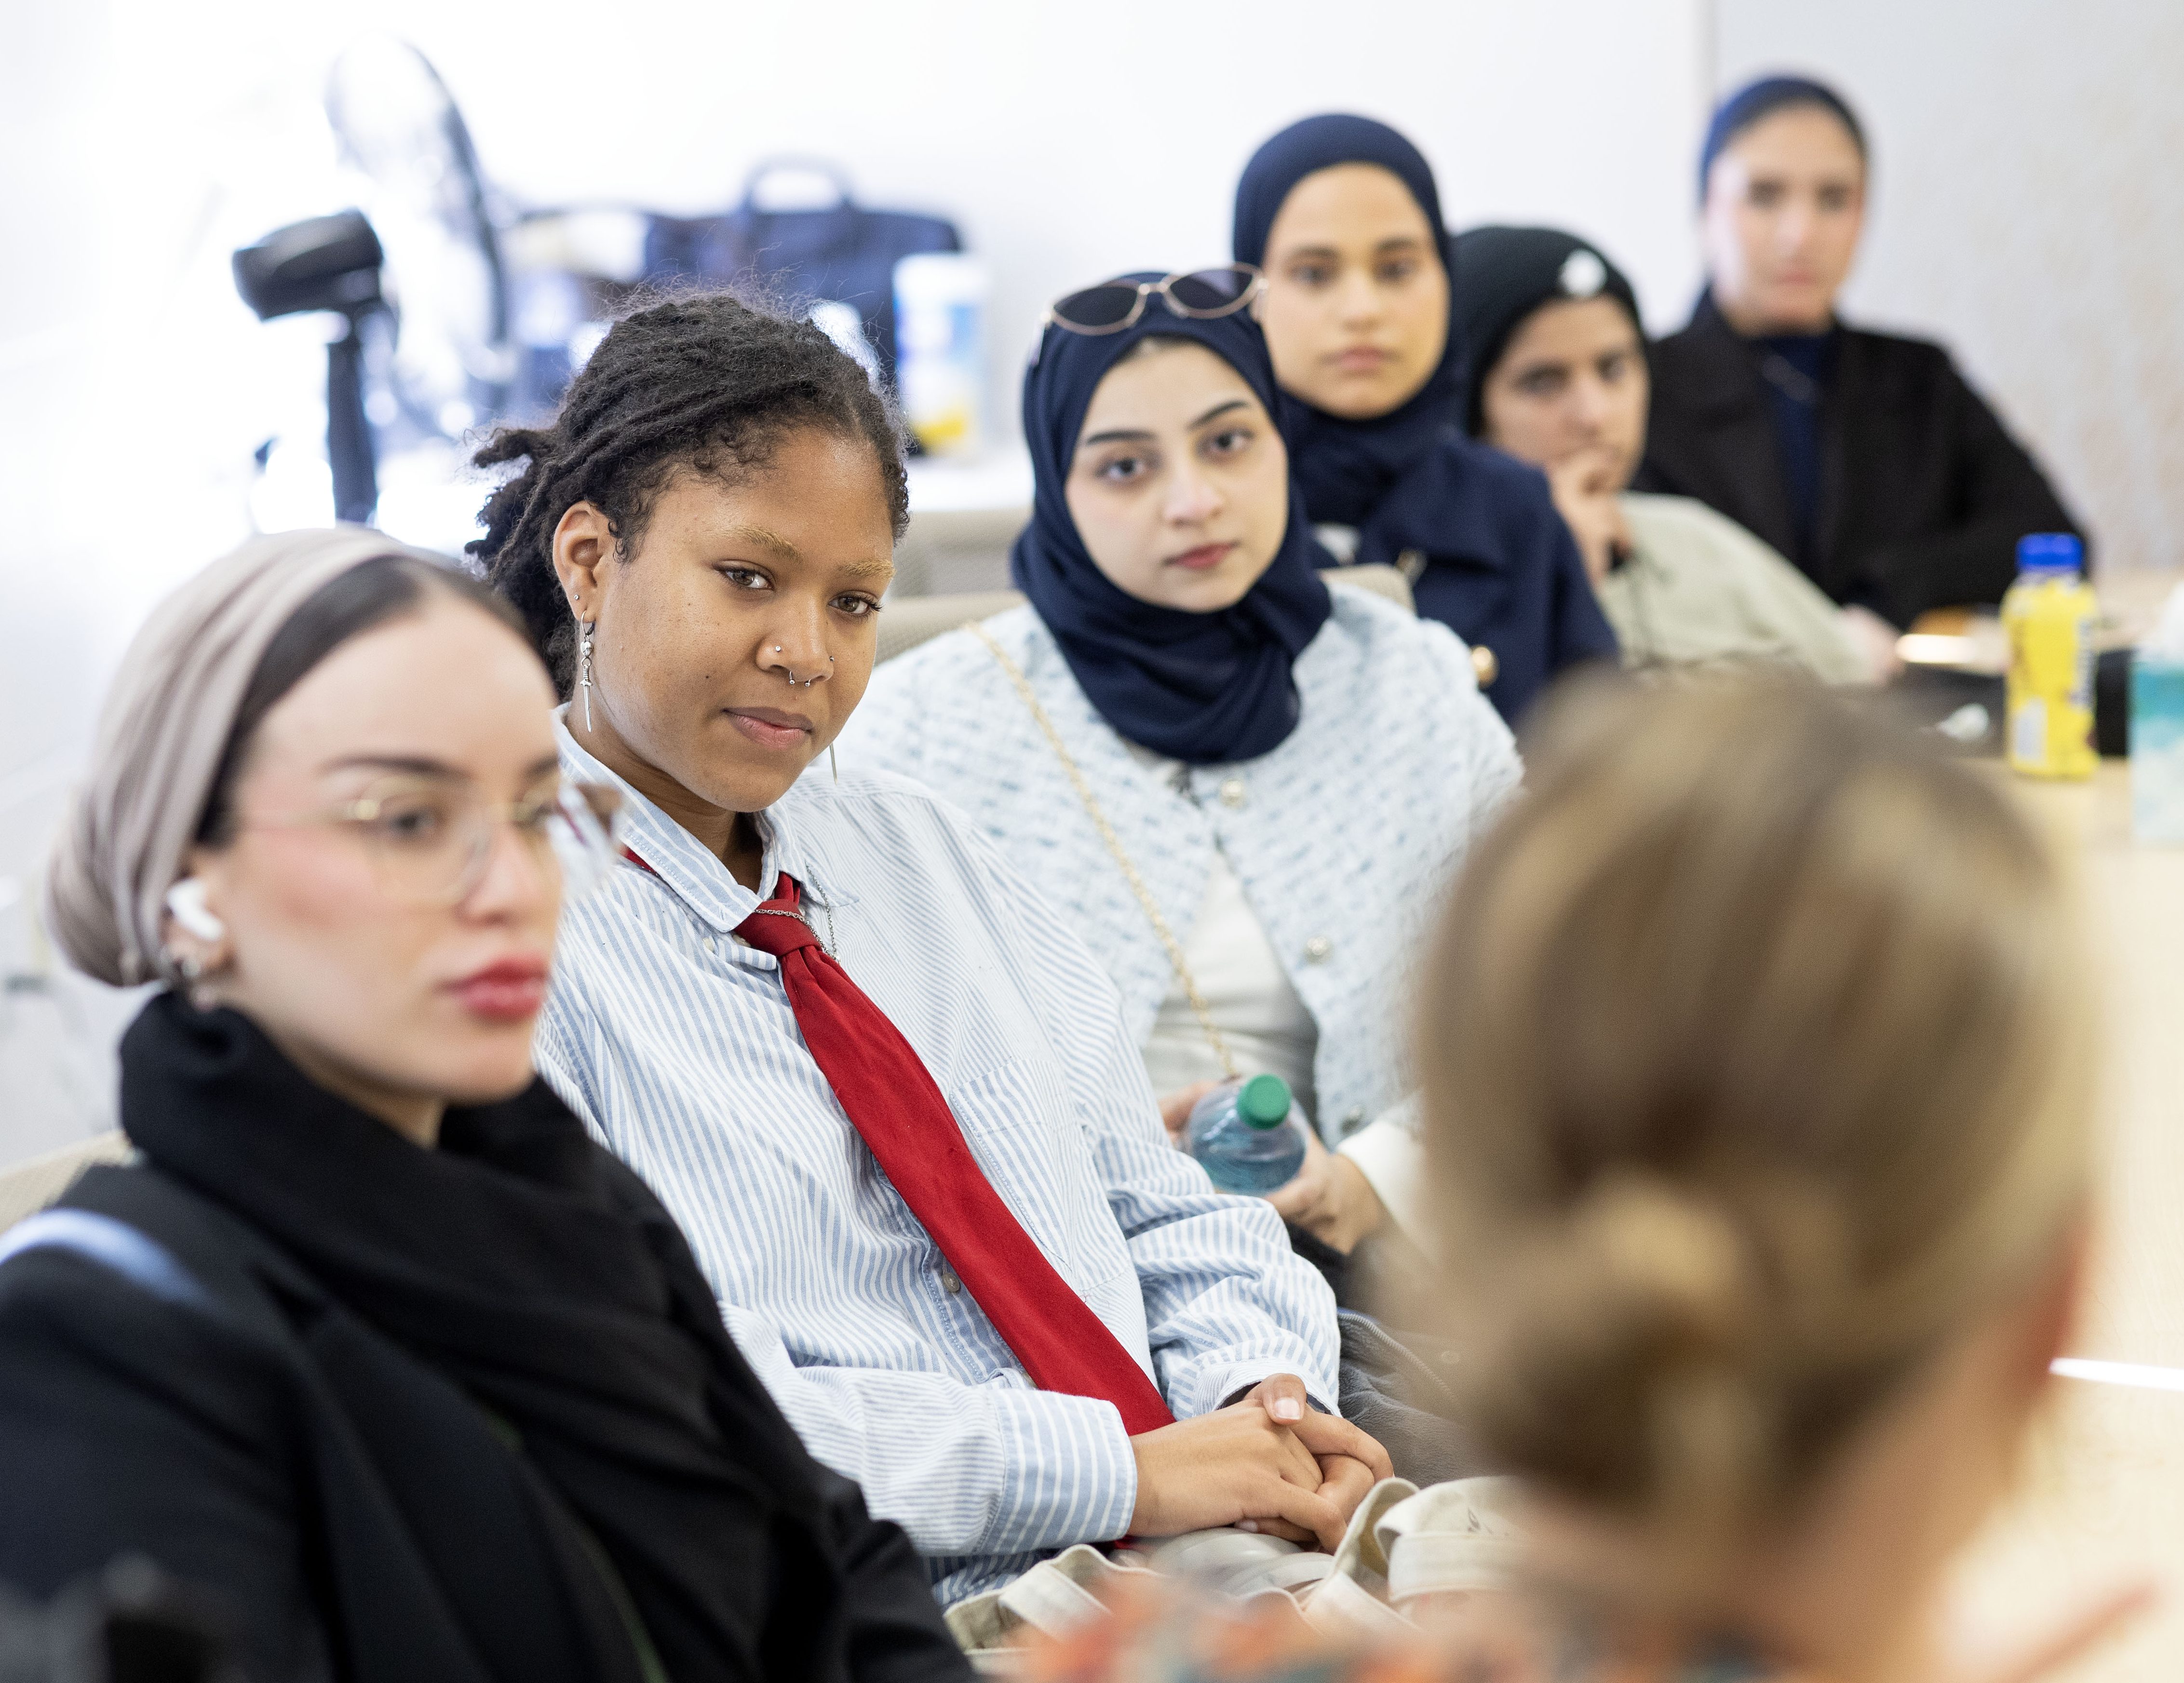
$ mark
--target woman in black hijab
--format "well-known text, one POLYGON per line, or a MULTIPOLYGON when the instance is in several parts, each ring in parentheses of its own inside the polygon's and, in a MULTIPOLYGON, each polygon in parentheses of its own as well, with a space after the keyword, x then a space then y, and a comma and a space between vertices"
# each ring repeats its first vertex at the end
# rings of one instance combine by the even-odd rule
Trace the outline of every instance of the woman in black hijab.
POLYGON ((1412 577, 1419 612, 1446 623, 1473 647, 1486 695, 1513 722, 1555 674, 1580 661, 1615 658, 1616 639, 1591 593, 1579 552, 1539 472, 1466 437, 1462 426, 1466 359, 1451 298, 1449 246, 1431 171, 1417 148, 1384 123, 1333 114, 1304 120, 1273 137, 1253 156, 1237 187, 1234 238, 1235 259, 1265 269, 1268 286, 1259 312, 1284 396, 1280 421, 1311 520, 1355 532, 1352 560, 1399 565, 1412 577))
POLYGON ((533 1074, 530 1054, 562 900, 613 867, 612 845, 586 794, 560 783, 547 675, 494 598, 375 533, 354 530, 259 540, 205 571, 152 616, 109 700, 96 766, 52 875, 47 920, 73 961, 109 983, 164 982, 122 1042, 121 1116, 137 1162, 89 1171, 63 1202, 0 1237, 0 1582, 42 1596, 126 1552, 146 1556, 226 1610, 247 1675, 403 1683, 965 1678, 909 1541, 808 1456, 727 1336, 710 1292, 671 1218, 533 1074))
POLYGON ((1715 113, 1703 144, 1698 185, 1708 283, 1687 326, 1654 346, 1647 453, 1635 488, 1699 499, 1742 525, 1794 562, 1882 649, 1924 610, 1998 600, 2014 576, 2016 540, 2029 532, 2081 531, 2035 463, 1935 343, 1844 326, 1834 311, 1862 231, 1869 163, 1864 132, 1847 104, 1832 89, 1801 77, 1758 80, 1727 98, 1715 113))

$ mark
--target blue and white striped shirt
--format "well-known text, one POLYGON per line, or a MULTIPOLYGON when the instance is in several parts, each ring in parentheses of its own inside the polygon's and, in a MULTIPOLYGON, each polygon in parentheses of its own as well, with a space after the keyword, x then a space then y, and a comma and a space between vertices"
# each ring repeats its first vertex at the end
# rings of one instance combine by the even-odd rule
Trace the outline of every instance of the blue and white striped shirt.
MULTIPOLYGON (((925 1555, 944 1603, 992 1588, 1059 1547, 1122 1535, 1135 1502, 1135 1464, 1117 1411, 1107 1402, 1037 1390, 877 1166, 804 1045, 775 960, 732 935, 785 870, 804 886, 808 918, 845 968, 925 1062, 994 1188, 1059 1272, 1150 1374, 1178 1418, 1201 1414, 1271 1373, 1296 1372, 1324 1407, 1336 1398, 1338 1341, 1332 1297, 1263 1201, 1216 1194, 1196 1164, 1167 1145, 1138 1051, 1122 1023, 1115 989, 1080 941, 961 816, 919 785, 880 772, 831 779, 822 766, 763 815, 762 894, 743 889, 717 857, 626 783, 624 838, 652 871, 629 866, 566 915, 537 1051, 541 1071, 593 1129, 656 1190, 688 1235, 738 1346, 816 1457, 861 1483, 873 1512, 902 1524, 925 1555)), ((562 731, 563 769, 576 779, 619 782, 562 731)))

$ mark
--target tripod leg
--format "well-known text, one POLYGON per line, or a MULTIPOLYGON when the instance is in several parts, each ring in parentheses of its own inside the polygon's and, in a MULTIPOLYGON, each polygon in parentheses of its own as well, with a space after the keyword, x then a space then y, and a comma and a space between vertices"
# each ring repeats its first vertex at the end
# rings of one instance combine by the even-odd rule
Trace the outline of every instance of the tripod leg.
POLYGON ((375 513, 377 494, 372 432, 364 408, 362 346, 356 320, 351 319, 347 334, 328 346, 327 408, 327 449, 332 478, 337 520, 369 525, 375 513))

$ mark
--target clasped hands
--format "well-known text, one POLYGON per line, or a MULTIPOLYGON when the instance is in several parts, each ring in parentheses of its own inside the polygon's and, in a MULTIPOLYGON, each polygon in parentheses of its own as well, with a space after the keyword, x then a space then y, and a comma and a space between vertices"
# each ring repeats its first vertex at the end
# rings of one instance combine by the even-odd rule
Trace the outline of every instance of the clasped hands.
POLYGON ((1351 1514, 1375 1484, 1393 1474, 1388 1454, 1376 1441, 1342 1418, 1314 1409, 1298 1375, 1271 1375, 1225 1407, 1131 1438, 1139 1483, 1129 1527, 1133 1535, 1160 1536, 1230 1524, 1332 1551, 1340 1544, 1351 1514))

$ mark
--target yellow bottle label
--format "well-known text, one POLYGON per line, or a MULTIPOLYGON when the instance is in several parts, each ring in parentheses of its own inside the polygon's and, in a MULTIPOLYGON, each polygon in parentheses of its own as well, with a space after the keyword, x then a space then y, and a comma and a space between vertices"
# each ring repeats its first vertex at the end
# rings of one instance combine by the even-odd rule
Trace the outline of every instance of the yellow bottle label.
POLYGON ((2080 577, 2021 577, 2005 595, 2001 613, 2011 653, 2008 674, 2006 747, 2009 765, 2022 774, 2044 777, 2086 778, 2098 765, 2092 735, 2094 625, 2098 606, 2092 590, 2080 577))

